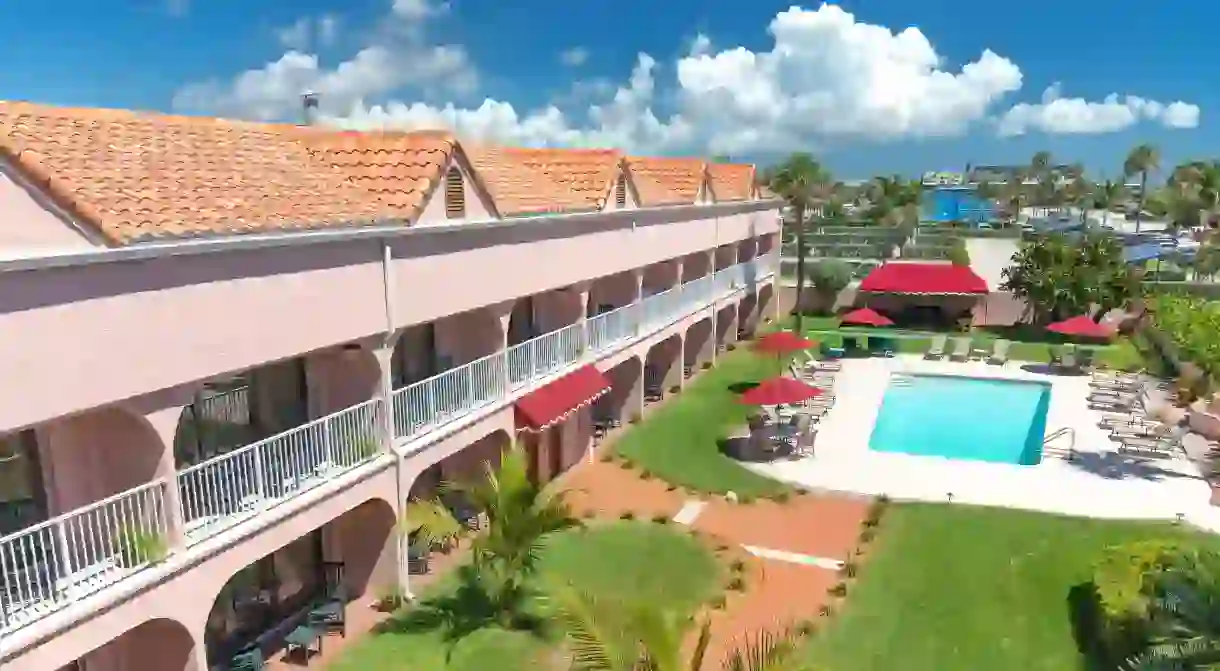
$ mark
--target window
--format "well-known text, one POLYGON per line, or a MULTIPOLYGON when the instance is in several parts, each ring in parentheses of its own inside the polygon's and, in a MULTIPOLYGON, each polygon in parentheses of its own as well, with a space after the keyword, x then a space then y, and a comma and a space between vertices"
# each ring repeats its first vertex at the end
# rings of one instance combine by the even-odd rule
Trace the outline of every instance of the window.
POLYGON ((617 208, 622 209, 626 207, 627 201, 627 193, 625 180, 624 176, 620 175, 615 186, 615 202, 617 208))
POLYGON ((445 178, 445 210, 447 219, 460 219, 465 218, 466 214, 463 180, 461 171, 456 167, 451 167, 447 172, 445 178))

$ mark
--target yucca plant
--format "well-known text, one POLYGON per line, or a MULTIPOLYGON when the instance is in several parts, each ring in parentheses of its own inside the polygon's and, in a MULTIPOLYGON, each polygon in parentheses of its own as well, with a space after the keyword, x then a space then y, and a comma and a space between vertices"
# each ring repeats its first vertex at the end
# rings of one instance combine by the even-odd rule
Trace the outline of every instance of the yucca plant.
POLYGON ((1188 671, 1220 669, 1220 556, 1209 553, 1194 555, 1153 579, 1153 598, 1150 604, 1149 625, 1151 636, 1147 649, 1128 664, 1131 671, 1188 671))
MULTIPOLYGON (((573 671, 700 671, 704 666, 711 639, 710 621, 699 622, 687 614, 662 606, 665 600, 657 597, 635 600, 603 597, 565 585, 550 588, 545 602, 551 616, 566 635, 573 671), (692 634, 694 638, 693 647, 685 644, 692 634)), ((803 637, 796 629, 782 628, 774 631, 758 632, 728 653, 722 665, 723 671, 808 671, 800 657, 798 646, 803 637)))

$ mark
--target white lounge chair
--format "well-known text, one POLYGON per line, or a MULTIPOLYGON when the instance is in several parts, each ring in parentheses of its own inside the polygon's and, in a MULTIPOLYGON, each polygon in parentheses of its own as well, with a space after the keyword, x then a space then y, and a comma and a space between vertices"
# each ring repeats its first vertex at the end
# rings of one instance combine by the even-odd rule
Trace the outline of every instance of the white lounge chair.
POLYGON ((971 351, 971 338, 966 337, 953 338, 952 349, 949 355, 949 359, 953 361, 968 361, 971 351))
POLYGON ((1142 410, 1142 402, 1137 398, 1130 397, 1101 396, 1097 397, 1088 397, 1087 404, 1090 409, 1104 411, 1129 413, 1138 410, 1142 410))
POLYGON ((945 354, 945 349, 948 337, 944 335, 935 335, 932 339, 931 345, 923 357, 929 360, 935 360, 943 358, 945 354))
POLYGON ((1173 427, 1160 423, 1156 423, 1150 422, 1146 423, 1142 423, 1125 424, 1127 425, 1119 424, 1110 427, 1111 433, 1111 438, 1116 437, 1121 439, 1130 438, 1156 438, 1169 435, 1173 427))
POLYGON ((1135 456, 1143 456, 1155 458, 1173 458, 1181 449, 1180 437, 1175 436, 1160 436, 1156 437, 1122 437, 1118 451, 1123 454, 1129 454, 1135 456))
POLYGON ((1011 341, 1004 339, 1000 339, 995 342, 993 352, 987 360, 990 364, 1003 366, 1007 363, 1008 357, 1008 351, 1011 346, 1011 341))
POLYGON ((1137 391, 1142 389, 1143 385, 1141 381, 1135 380, 1091 380, 1089 386, 1094 389, 1107 390, 1105 389, 1116 390, 1124 390, 1137 391))
POLYGON ((1105 413, 1102 418, 1099 425, 1105 428, 1109 428, 1121 426, 1161 424, 1159 421, 1148 417, 1140 412, 1131 412, 1129 413, 1105 413))

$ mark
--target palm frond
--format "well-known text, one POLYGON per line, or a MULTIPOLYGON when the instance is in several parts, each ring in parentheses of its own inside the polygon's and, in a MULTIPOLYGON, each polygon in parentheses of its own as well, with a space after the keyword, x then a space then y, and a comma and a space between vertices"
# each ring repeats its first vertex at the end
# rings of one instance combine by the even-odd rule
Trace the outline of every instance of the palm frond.
POLYGON ((723 664, 723 671, 797 671, 803 667, 797 650, 800 636, 796 630, 789 628, 762 630, 749 637, 743 645, 734 648, 723 664))
POLYGON ((463 526, 439 499, 414 499, 408 502, 401 524, 404 534, 418 533, 419 537, 428 543, 442 545, 451 541, 462 533, 463 526))

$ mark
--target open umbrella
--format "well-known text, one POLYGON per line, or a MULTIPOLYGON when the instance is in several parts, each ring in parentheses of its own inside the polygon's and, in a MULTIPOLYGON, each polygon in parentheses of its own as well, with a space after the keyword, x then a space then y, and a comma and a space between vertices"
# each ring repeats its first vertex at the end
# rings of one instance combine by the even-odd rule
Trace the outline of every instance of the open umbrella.
POLYGON ((882 327, 891 326, 895 323, 888 318, 870 308, 864 307, 844 314, 840 319, 840 323, 846 325, 852 325, 882 327))
POLYGON ((808 349, 818 344, 789 331, 777 331, 763 336, 753 343, 753 347, 757 352, 779 355, 787 354, 808 349))
POLYGON ((1083 315, 1050 324, 1047 328, 1048 331, 1068 336, 1094 338, 1109 338, 1115 333, 1111 327, 1097 323, 1088 316, 1083 315))
POLYGON ((762 406, 795 404, 818 396, 823 393, 821 389, 793 378, 781 376, 767 379, 738 397, 741 404, 762 406))

